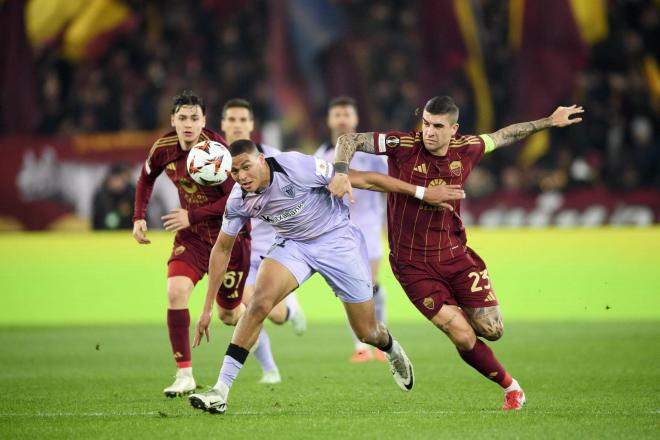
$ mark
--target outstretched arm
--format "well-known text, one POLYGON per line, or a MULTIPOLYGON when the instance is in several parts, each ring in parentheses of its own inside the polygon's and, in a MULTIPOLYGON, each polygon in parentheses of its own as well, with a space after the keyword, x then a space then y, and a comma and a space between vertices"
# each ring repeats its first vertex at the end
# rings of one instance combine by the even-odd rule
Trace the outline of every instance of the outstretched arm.
POLYGON ((382 174, 374 172, 366 172, 349 169, 349 176, 350 183, 357 188, 375 191, 393 193, 399 193, 420 199, 429 204, 435 206, 441 206, 453 211, 453 208, 445 202, 453 200, 459 200, 465 198, 465 194, 459 185, 442 185, 426 188, 420 186, 416 186, 398 179, 382 174))
POLYGON ((356 150, 371 153, 375 153, 375 148, 373 142, 373 132, 365 133, 350 133, 339 136, 335 149, 335 173, 328 187, 331 193, 335 196, 339 198, 343 197, 348 192, 350 202, 353 203, 351 182, 348 177, 348 166, 356 150))
POLYGON ((579 117, 571 118, 572 115, 584 113, 584 110, 582 106, 573 105, 569 107, 558 107, 550 116, 538 120, 510 125, 488 135, 492 140, 494 144, 492 148, 496 148, 512 144, 532 134, 547 128, 554 127, 563 127, 581 122, 583 118, 579 117))
POLYGON ((217 293, 223 281, 226 270, 230 259, 231 253, 236 237, 228 235, 221 231, 212 249, 209 260, 208 281, 207 293, 202 313, 196 325, 193 347, 200 345, 203 336, 205 335, 208 342, 209 334, 208 329, 210 322, 213 307, 217 293))

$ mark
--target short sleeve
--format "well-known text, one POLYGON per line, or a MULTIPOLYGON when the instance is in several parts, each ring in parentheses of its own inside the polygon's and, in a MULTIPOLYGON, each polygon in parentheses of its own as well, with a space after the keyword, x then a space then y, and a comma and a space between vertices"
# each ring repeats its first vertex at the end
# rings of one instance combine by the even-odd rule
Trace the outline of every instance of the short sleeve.
POLYGON ((334 173, 334 165, 324 159, 296 152, 290 152, 277 155, 276 161, 293 181, 307 187, 323 187, 328 185, 334 173))
POLYGON ((416 132, 406 132, 391 131, 387 132, 373 132, 373 141, 375 152, 376 154, 381 155, 396 156, 412 149, 417 140, 421 139, 421 135, 416 132))
POLYGON ((221 227, 221 231, 230 236, 236 236, 241 230, 250 217, 243 212, 241 208, 242 202, 240 187, 236 185, 229 198, 226 205, 221 227))

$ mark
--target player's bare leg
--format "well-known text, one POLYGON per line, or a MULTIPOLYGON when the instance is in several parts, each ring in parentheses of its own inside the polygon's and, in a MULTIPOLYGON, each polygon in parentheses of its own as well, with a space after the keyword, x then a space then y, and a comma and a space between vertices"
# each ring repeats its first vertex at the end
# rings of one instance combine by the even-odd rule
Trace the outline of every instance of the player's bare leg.
POLYGON ((437 327, 445 333, 454 344, 463 360, 487 378, 499 384, 505 390, 505 403, 502 409, 521 409, 525 401, 525 396, 517 381, 508 374, 504 368, 495 357, 491 349, 484 343, 478 339, 474 329, 464 311, 457 306, 445 304, 431 320, 437 327))
POLYGON ((266 258, 261 264, 257 274, 255 292, 248 304, 246 310, 237 325, 224 358, 217 383, 209 392, 191 395, 189 399, 193 407, 216 413, 225 413, 229 390, 245 362, 251 348, 257 340, 264 321, 275 305, 283 299, 298 286, 297 280, 289 270, 275 260, 266 258))
MULTIPOLYGON (((258 383, 269 384, 281 383, 281 376, 273 355, 269 337, 265 327, 262 327, 256 344, 252 349, 252 353, 262 369, 262 376, 258 383)), ((243 293, 243 302, 247 305, 254 293, 254 284, 246 284, 243 293)), ((281 311, 280 303, 273 309, 269 315, 270 320, 277 323, 274 318, 284 314, 283 320, 286 315, 286 310, 281 311)))
MULTIPOLYGON (((371 271, 372 275, 372 283, 374 287, 373 292, 373 298, 376 320, 385 323, 385 315, 384 292, 382 287, 378 283, 378 277, 380 266, 380 259, 376 260, 370 260, 371 271)), ((373 359, 383 362, 387 361, 384 354, 381 350, 376 349, 372 352, 371 347, 361 341, 351 329, 351 334, 354 344, 354 351, 349 360, 354 363, 360 363, 369 361, 373 359)))
POLYGON ((390 365, 391 371, 397 384, 402 390, 407 391, 411 390, 414 384, 414 374, 413 367, 403 349, 397 341, 393 339, 386 327, 382 322, 376 320, 373 298, 369 300, 359 303, 344 303, 345 308, 349 322, 355 334, 361 342, 375 347, 385 353, 386 358, 390 365))
POLYGON ((174 383, 162 391, 168 397, 175 397, 192 393, 197 386, 193 377, 189 335, 190 317, 188 307, 188 301, 194 287, 193 281, 185 276, 174 276, 168 278, 167 288, 168 306, 167 322, 171 347, 177 366, 177 371, 174 383))
POLYGON ((503 319, 499 305, 488 307, 472 308, 462 307, 468 317, 470 323, 478 336, 482 337, 490 341, 495 341, 501 338, 503 334, 503 319))

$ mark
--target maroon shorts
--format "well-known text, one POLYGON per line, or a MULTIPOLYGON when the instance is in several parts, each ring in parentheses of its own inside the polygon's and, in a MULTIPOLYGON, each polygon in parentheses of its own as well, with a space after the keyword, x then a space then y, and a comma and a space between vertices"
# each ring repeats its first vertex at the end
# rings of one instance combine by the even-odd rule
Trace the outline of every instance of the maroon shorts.
MULTIPOLYGON (((168 261, 168 277, 177 276, 185 276, 189 278, 196 284, 207 272, 212 245, 202 240, 196 234, 184 234, 178 233, 175 238, 171 255, 168 261)), ((216 296, 216 301, 219 306, 225 309, 234 309, 241 303, 245 284, 250 267, 251 240, 241 232, 237 237, 234 244, 224 280, 216 296)))
POLYGON ((422 262, 408 261, 404 263, 397 263, 390 253, 390 263, 395 276, 411 301, 424 316, 430 320, 435 316, 444 304, 455 305, 470 308, 488 307, 498 305, 484 261, 473 250, 468 247, 466 253, 441 263, 435 262, 422 262))

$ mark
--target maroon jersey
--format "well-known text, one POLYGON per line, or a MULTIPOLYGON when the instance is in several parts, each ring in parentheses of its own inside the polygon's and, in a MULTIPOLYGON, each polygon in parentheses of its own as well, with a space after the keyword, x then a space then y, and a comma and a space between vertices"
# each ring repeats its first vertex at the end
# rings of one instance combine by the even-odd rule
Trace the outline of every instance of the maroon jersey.
MULTIPOLYGON (((146 209, 156 178, 164 171, 177 188, 181 207, 187 210, 191 227, 181 231, 178 235, 195 234, 205 242, 210 244, 214 244, 220 229, 222 217, 227 199, 235 182, 230 176, 223 184, 216 186, 207 186, 196 184, 188 174, 186 164, 188 152, 181 148, 175 131, 171 131, 154 143, 144 164, 137 184, 135 205, 133 221, 145 218, 146 209)), ((227 147, 226 139, 211 130, 203 129, 199 141, 210 139, 221 143, 227 147)))
MULTIPOLYGON (((460 215, 460 201, 451 201, 454 211, 429 205, 422 201, 402 194, 390 193, 388 197, 388 236, 390 248, 395 259, 400 262, 410 261, 433 262, 446 261, 466 252, 466 239, 465 230, 460 215)), ((458 184, 462 186, 473 168, 484 157, 485 145, 482 137, 474 136, 456 135, 451 139, 447 156, 435 156, 428 152, 422 143, 422 132, 412 132, 390 132, 374 133, 374 145, 377 154, 386 154, 388 158, 388 169, 389 175, 412 184, 425 187, 448 184, 458 184)))

